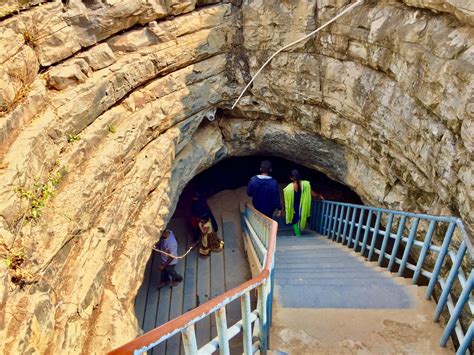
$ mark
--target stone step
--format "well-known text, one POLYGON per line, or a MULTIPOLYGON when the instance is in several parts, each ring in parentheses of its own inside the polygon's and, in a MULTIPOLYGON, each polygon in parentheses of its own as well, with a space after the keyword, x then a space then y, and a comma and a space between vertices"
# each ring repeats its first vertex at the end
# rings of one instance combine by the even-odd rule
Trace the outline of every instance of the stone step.
POLYGON ((410 298, 402 286, 398 285, 389 286, 381 284, 343 285, 328 285, 324 286, 307 284, 299 285, 285 284, 285 286, 280 285, 275 285, 275 292, 282 307, 289 308, 343 308, 366 309, 399 309, 410 308, 412 303, 410 298))

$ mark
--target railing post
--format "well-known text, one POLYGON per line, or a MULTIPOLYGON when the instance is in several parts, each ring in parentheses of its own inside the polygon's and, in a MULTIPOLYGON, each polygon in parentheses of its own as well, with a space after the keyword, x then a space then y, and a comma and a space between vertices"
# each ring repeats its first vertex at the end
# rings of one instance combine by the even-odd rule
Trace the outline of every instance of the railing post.
POLYGON ((331 224, 332 226, 333 220, 334 205, 335 204, 331 203, 329 211, 329 214, 326 220, 325 231, 325 236, 326 234, 328 238, 330 238, 331 224))
POLYGON ((273 316, 272 312, 273 306, 273 301, 274 281, 275 275, 274 268, 274 264, 275 260, 273 258, 272 263, 270 270, 269 279, 270 284, 269 285, 267 299, 267 317, 268 329, 270 329, 272 325, 272 320, 273 316))
POLYGON ((444 237, 440 252, 436 261, 431 278, 428 285, 425 295, 425 299, 430 299, 437 281, 438 281, 438 277, 443 264, 447 253, 448 253, 448 249, 456 224, 455 222, 451 222, 448 228, 444 237))
POLYGON ((347 233, 348 223, 351 209, 348 205, 346 215, 344 222, 344 228, 342 234, 342 240, 341 242, 343 245, 346 241, 346 237, 347 233))
POLYGON ((320 211, 318 233, 322 235, 324 234, 323 226, 325 219, 325 215, 327 207, 327 205, 324 201, 320 201, 321 209, 320 211))
POLYGON ((381 217, 381 211, 377 211, 377 215, 373 233, 370 248, 368 258, 369 261, 371 261, 374 252, 376 241, 378 237, 379 230, 381 217))
POLYGON ((197 343, 196 339, 194 323, 186 327, 182 334, 183 345, 185 352, 186 355, 197 355, 198 353, 197 343))
POLYGON ((405 248, 402 260, 398 272, 397 276, 403 276, 403 273, 405 269, 411 249, 412 246, 415 238, 418 225, 419 221, 419 218, 415 218, 413 221, 410 231, 410 232, 405 248))
POLYGON ((242 315, 243 343, 243 350, 245 355, 252 355, 252 337, 250 317, 251 311, 251 307, 250 296, 249 292, 245 292, 245 293, 241 298, 241 311, 242 315))
POLYGON ((266 355, 267 347, 268 332, 267 315, 267 298, 266 300, 267 294, 266 290, 268 279, 264 283, 259 286, 258 291, 258 302, 259 324, 259 330, 260 350, 260 354, 266 355))
POLYGON ((327 228, 329 217, 330 209, 332 205, 328 204, 330 203, 325 202, 325 208, 323 224, 322 231, 322 235, 326 235, 327 228))
POLYGON ((473 340, 474 334, 474 322, 471 322, 471 323, 465 335, 464 339, 460 345, 456 353, 456 355, 465 355, 469 347, 473 340))
POLYGON ((340 236, 341 236, 341 232, 343 221, 344 212, 346 207, 345 206, 341 206, 341 210, 340 213, 338 226, 337 230, 337 234, 334 241, 339 242, 340 236))
POLYGON ((332 228, 330 239, 335 240, 337 224, 339 211, 339 205, 336 205, 336 208, 334 216, 334 223, 332 225, 331 230, 332 228))
POLYGON ((435 322, 439 321, 440 316, 445 305, 453 284, 458 274, 458 271, 462 262, 462 260, 467 249, 465 242, 463 241, 460 246, 457 254, 452 266, 449 274, 445 283, 444 288, 438 301, 435 311, 433 319, 435 322))
POLYGON ((466 284, 461 293, 451 316, 441 338, 440 344, 443 348, 446 344, 452 331, 453 331, 457 321, 465 304, 469 298, 471 292, 473 287, 474 277, 474 272, 471 272, 466 284))
POLYGON ((388 217, 386 228, 381 248, 380 253, 378 260, 378 265, 381 266, 383 261, 386 248, 391 231, 394 216, 391 212, 388 217))
POLYGON ((310 224, 310 228, 317 231, 318 223, 319 211, 320 207, 318 203, 316 201, 312 201, 311 206, 310 224))
POLYGON ((228 336, 227 332, 228 332, 226 316, 226 310, 225 306, 218 309, 215 314, 217 331, 219 344, 219 351, 220 355, 230 355, 229 343, 228 336))
POLYGON ((436 221, 432 220, 429 225, 428 231, 425 237, 422 249, 419 255, 419 256, 414 273, 412 281, 413 284, 416 284, 421 273, 422 267, 427 253, 431 242, 432 236, 434 232, 436 225, 436 221))
POLYGON ((371 223, 372 215, 373 214, 371 210, 368 210, 368 216, 365 227, 364 235, 361 248, 361 255, 364 256, 366 248, 367 241, 371 223))
POLYGON ((398 250, 402 237, 406 222, 406 216, 402 216, 399 222, 397 233, 394 245, 393 246, 389 263, 388 267, 388 271, 391 272, 392 269, 395 262, 396 257, 398 250))
POLYGON ((354 243, 354 251, 357 252, 357 248, 359 248, 359 243, 360 235, 362 228, 362 226, 363 218, 365 214, 365 210, 363 209, 361 209, 359 219, 357 228, 356 237, 354 243))
POLYGON ((352 241, 352 236, 354 228, 356 214, 357 212, 357 208, 354 207, 352 216, 350 226, 348 237, 348 242, 347 244, 348 248, 351 248, 352 241))

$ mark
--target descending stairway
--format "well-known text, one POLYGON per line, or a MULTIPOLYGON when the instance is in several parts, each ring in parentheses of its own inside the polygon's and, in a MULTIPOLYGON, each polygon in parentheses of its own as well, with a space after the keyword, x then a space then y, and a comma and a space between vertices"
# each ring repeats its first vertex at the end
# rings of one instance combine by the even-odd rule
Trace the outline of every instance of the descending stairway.
POLYGON ((270 343, 271 348, 290 353, 300 354, 369 353, 406 353, 437 354, 452 353, 452 348, 440 348, 438 342, 443 329, 431 321, 434 303, 424 300, 422 296, 424 287, 413 285, 403 278, 395 277, 346 248, 310 231, 306 231, 301 238, 292 236, 292 229, 280 224, 277 242, 275 266, 275 286, 273 320, 270 343))

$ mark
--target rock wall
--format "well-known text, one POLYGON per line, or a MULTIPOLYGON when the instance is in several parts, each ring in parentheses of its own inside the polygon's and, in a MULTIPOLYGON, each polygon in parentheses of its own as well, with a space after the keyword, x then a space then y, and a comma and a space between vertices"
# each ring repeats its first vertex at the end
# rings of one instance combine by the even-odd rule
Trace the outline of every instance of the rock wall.
POLYGON ((141 0, 107 1, 85 0, 8 2, 0 6, 0 88, 0 254, 10 265, 0 265, 0 349, 5 353, 85 353, 106 351, 136 336, 139 331, 133 311, 133 300, 140 283, 151 245, 172 214, 181 190, 192 177, 225 157, 262 153, 282 156, 321 171, 353 188, 368 204, 430 213, 460 215, 472 230, 474 78, 474 9, 470 1, 368 1, 311 39, 277 56, 259 77, 235 110, 229 108, 247 81, 273 51, 307 33, 337 13, 349 1, 281 1, 271 0, 217 1, 141 0))

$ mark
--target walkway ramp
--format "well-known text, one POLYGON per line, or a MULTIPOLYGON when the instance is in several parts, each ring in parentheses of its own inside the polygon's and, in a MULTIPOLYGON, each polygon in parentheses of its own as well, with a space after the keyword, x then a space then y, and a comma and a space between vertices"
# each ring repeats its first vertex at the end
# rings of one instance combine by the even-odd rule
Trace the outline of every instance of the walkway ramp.
MULTIPOLYGON (((212 253, 209 258, 201 258, 196 248, 184 259, 180 260, 176 268, 177 272, 184 277, 184 282, 174 287, 167 287, 157 290, 160 279, 159 262, 159 253, 153 252, 146 267, 144 281, 138 292, 135 302, 135 312, 138 320, 144 332, 151 330, 217 296, 251 278, 241 236, 241 227, 240 216, 237 210, 235 214, 226 212, 216 216, 219 224, 219 237, 224 240, 225 246, 223 251, 219 253, 212 253)), ((192 244, 192 234, 188 226, 188 221, 184 218, 173 218, 167 227, 173 230, 178 240, 179 248, 179 254, 183 254, 192 244)), ((217 335, 214 317, 208 317, 196 325, 197 343, 202 346, 217 335)), ((156 347, 148 353, 173 355, 183 353, 180 335, 177 335, 156 347)), ((239 305, 237 304, 233 307, 229 307, 227 316, 230 324, 237 322, 241 318, 239 305)), ((242 344, 235 342, 232 346, 239 349, 242 344)))
POLYGON ((271 333, 270 348, 293 354, 366 354, 373 353, 396 354, 404 353, 431 354, 441 354, 452 353, 452 348, 440 348, 438 342, 443 329, 431 321, 435 303, 423 299, 424 288, 412 285, 406 279, 395 277, 374 263, 370 263, 347 248, 313 232, 307 231, 299 238, 292 236, 292 231, 284 225, 279 230, 275 263, 275 284, 273 322, 271 333))

